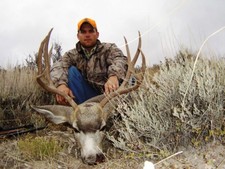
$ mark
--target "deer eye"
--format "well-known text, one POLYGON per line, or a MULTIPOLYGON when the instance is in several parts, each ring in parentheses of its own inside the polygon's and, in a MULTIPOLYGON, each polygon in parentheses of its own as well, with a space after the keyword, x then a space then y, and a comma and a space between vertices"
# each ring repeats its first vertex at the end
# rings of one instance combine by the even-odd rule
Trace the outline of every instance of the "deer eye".
POLYGON ((100 130, 101 131, 105 131, 106 129, 106 125, 105 125, 101 127, 100 130))
POLYGON ((78 129, 74 128, 75 133, 80 133, 80 131, 78 129))

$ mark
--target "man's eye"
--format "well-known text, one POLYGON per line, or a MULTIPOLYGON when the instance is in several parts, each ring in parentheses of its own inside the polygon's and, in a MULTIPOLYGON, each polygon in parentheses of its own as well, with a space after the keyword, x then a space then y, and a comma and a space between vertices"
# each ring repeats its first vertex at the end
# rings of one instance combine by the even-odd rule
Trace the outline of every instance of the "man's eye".
POLYGON ((87 31, 85 30, 80 30, 81 35, 82 34, 86 34, 87 32, 90 33, 94 33, 95 31, 95 29, 92 29, 87 31))
POLYGON ((85 34, 86 32, 87 31, 80 30, 81 35, 82 34, 85 34))
POLYGON ((93 29, 89 30, 89 33, 94 33, 95 31, 96 30, 93 29))

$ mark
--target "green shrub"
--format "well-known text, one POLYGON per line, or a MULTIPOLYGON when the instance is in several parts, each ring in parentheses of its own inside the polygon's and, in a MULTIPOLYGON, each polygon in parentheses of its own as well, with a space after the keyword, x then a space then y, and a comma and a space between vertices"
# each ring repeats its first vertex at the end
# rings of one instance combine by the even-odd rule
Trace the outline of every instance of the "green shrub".
POLYGON ((29 135, 24 139, 20 139, 18 142, 18 147, 23 157, 27 160, 42 160, 48 158, 52 158, 56 156, 58 152, 62 151, 62 147, 60 143, 53 137, 49 138, 41 137, 36 137, 34 138, 29 136, 29 135))

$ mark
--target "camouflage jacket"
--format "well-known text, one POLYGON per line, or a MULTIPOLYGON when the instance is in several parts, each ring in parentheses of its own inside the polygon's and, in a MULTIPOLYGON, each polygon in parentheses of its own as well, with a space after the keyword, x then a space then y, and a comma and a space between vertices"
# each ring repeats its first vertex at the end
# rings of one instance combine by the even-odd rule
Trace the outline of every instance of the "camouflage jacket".
POLYGON ((124 79, 126 73, 127 67, 127 57, 123 55, 122 51, 113 43, 101 43, 98 39, 97 45, 95 50, 90 57, 87 58, 84 51, 82 50, 80 42, 77 43, 75 48, 66 52, 60 60, 53 64, 51 71, 51 77, 53 82, 56 87, 62 84, 67 85, 68 80, 67 75, 68 77, 68 68, 71 66, 75 66, 81 73, 84 78, 95 88, 102 94, 104 90, 104 85, 109 77, 115 75, 121 80, 124 79))

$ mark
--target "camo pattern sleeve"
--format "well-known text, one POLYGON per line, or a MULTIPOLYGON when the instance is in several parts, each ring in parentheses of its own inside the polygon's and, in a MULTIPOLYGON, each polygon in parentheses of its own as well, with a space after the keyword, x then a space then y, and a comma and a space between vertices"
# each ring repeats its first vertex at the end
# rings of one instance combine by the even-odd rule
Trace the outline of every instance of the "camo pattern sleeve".
POLYGON ((65 53, 61 59, 55 62, 51 68, 51 73, 50 71, 51 78, 55 86, 57 87, 62 84, 63 84, 67 85, 68 81, 68 70, 70 66, 74 65, 74 61, 77 57, 77 53, 75 49, 73 49, 65 53))
POLYGON ((107 58, 108 70, 108 79, 111 76, 115 75, 119 78, 117 79, 124 79, 126 74, 127 68, 127 57, 124 56, 122 52, 115 44, 111 44, 110 51, 109 49, 109 54, 107 58))

